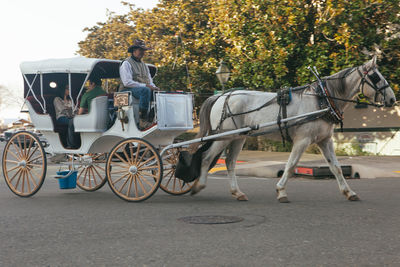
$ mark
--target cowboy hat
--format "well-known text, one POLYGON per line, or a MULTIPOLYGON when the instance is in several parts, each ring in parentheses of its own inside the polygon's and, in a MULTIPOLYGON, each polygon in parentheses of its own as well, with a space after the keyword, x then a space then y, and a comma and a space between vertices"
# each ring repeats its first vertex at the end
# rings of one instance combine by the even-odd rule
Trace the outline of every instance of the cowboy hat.
POLYGON ((128 52, 131 53, 132 53, 134 49, 139 48, 143 49, 144 50, 150 50, 151 48, 145 46, 145 42, 143 40, 137 39, 136 39, 133 44, 134 45, 132 45, 128 48, 128 52))

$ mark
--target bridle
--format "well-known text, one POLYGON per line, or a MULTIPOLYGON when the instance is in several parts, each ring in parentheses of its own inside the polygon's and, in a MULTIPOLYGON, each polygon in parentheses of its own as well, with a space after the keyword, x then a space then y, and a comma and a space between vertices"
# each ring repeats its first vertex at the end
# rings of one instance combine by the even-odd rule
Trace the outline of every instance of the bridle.
POLYGON ((360 93, 363 97, 365 97, 364 90, 364 85, 366 84, 368 85, 375 90, 374 103, 376 106, 377 98, 379 94, 383 96, 383 103, 385 103, 386 99, 386 89, 391 86, 386 82, 383 86, 379 87, 378 85, 382 80, 381 76, 377 73, 377 69, 375 66, 367 70, 363 64, 361 67, 362 69, 362 73, 359 68, 360 67, 357 67, 357 71, 361 78, 358 88, 360 93), (372 70, 372 74, 368 74, 371 72, 372 70))

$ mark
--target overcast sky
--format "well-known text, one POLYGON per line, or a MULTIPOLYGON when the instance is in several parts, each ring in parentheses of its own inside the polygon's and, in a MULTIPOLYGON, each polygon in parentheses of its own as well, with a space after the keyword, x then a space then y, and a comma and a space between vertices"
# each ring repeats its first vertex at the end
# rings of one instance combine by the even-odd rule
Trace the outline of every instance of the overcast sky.
MULTIPOLYGON (((78 49, 77 43, 85 38, 86 34, 82 30, 86 27, 94 26, 98 22, 105 22, 107 9, 118 14, 128 13, 129 8, 121 4, 121 0, 0 0, 0 85, 4 85, 22 95, 22 77, 20 73, 19 66, 21 61, 39 60, 50 58, 60 58, 73 57, 78 49)), ((136 7, 149 8, 155 7, 159 0, 124 0, 136 5, 136 7)), ((13 116, 18 108, 15 107, 1 110, 0 118, 13 116)))

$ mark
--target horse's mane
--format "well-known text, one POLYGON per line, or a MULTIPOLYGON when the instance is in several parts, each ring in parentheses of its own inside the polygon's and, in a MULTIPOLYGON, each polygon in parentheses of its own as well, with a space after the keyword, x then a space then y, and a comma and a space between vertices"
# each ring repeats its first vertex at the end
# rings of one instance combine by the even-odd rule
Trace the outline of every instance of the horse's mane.
POLYGON ((353 67, 349 67, 340 71, 339 72, 329 76, 323 78, 323 80, 327 81, 328 84, 329 82, 328 88, 334 88, 337 90, 332 92, 330 92, 335 94, 337 93, 341 94, 345 92, 345 87, 344 78, 352 72, 354 68, 353 67))

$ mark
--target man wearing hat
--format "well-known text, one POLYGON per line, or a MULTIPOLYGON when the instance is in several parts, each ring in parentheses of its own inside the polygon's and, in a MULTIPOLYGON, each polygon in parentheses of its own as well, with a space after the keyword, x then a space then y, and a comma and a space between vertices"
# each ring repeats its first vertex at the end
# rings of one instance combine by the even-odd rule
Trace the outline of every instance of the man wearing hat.
POLYGON ((141 60, 145 54, 145 52, 151 48, 146 47, 143 40, 135 40, 133 44, 128 49, 128 53, 131 53, 131 56, 125 59, 122 63, 120 67, 120 76, 122 84, 124 88, 122 91, 130 91, 135 98, 139 99, 139 111, 140 115, 139 128, 143 130, 151 126, 151 122, 148 121, 148 111, 150 102, 152 95, 152 91, 160 89, 154 85, 148 66, 141 60))

